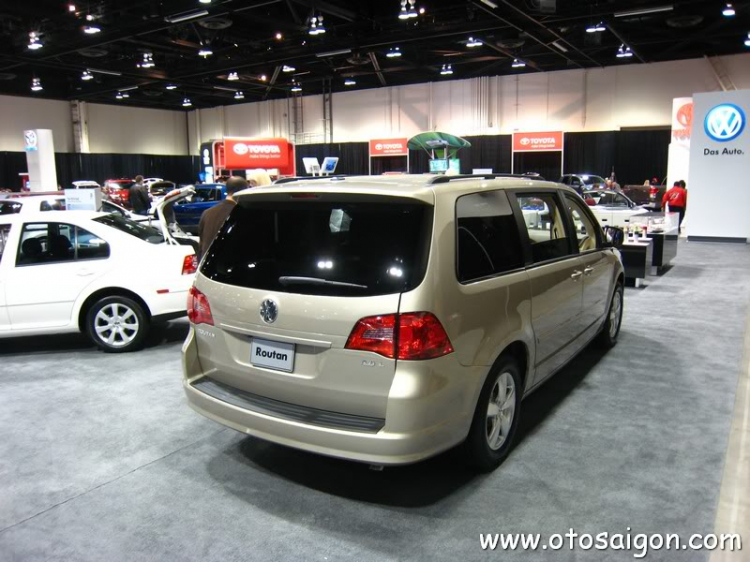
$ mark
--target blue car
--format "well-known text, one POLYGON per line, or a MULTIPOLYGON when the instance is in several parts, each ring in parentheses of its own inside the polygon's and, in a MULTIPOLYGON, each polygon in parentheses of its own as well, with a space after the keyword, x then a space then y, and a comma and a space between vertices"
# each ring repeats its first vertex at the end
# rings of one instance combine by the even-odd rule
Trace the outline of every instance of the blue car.
POLYGON ((195 186, 196 193, 191 198, 181 201, 174 205, 174 210, 176 221, 183 231, 197 235, 199 222, 202 215, 206 210, 218 204, 226 198, 226 189, 224 184, 200 184, 195 186))

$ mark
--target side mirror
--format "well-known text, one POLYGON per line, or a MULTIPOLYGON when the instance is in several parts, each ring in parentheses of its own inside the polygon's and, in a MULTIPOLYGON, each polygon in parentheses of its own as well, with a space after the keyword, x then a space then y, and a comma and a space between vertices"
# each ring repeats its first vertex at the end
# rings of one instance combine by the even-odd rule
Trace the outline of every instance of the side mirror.
POLYGON ((604 226, 603 230, 605 241, 605 245, 609 247, 613 247, 619 249, 621 248, 624 242, 625 236, 624 230, 620 228, 611 226, 604 226))

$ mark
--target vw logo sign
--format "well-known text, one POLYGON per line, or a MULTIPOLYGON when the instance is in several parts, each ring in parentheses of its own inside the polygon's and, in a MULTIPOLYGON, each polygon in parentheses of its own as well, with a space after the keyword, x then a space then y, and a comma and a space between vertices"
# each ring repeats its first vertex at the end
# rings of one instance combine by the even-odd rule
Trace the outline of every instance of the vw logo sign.
POLYGON ((745 126, 746 118, 745 114, 741 108, 733 104, 721 104, 713 108, 707 113, 704 124, 704 128, 707 135, 712 139, 719 142, 725 142, 733 140, 739 136, 743 131, 745 126))
POLYGON ((264 322, 270 324, 274 322, 277 318, 278 314, 278 304, 274 300, 270 299, 265 299, 262 303, 260 307, 260 315, 264 322))

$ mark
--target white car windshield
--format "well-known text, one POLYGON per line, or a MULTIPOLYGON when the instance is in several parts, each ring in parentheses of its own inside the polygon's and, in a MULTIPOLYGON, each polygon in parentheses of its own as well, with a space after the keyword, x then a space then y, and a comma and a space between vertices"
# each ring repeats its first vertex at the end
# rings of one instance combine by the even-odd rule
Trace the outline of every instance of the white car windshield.
POLYGON ((146 242, 154 244, 160 244, 165 242, 164 238, 160 232, 156 228, 138 223, 122 216, 114 214, 111 214, 106 216, 95 218, 94 221, 111 227, 136 237, 146 242))

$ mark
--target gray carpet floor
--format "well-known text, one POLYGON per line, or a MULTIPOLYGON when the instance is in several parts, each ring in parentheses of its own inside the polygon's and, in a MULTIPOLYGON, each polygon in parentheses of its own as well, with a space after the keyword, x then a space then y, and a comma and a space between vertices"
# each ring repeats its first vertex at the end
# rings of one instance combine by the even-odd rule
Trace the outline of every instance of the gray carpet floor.
MULTIPOLYGON (((0 340, 0 561, 96 561, 405 560, 545 560, 574 561, 633 560, 632 551, 483 552, 478 544, 481 532, 567 533, 627 532, 692 534, 712 532, 740 362, 750 289, 750 249, 746 246, 681 243, 675 267, 643 288, 626 290, 626 311, 620 344, 608 354, 590 348, 524 403, 520 442, 508 460, 491 475, 477 475, 463 468, 455 451, 415 466, 373 472, 364 466, 295 451, 244 436, 198 416, 186 406, 181 389, 179 351, 187 324, 178 321, 155 333, 144 352, 120 356, 101 354, 79 336, 0 340)), ((706 561, 708 552, 660 552, 649 555, 650 560, 706 561)))

